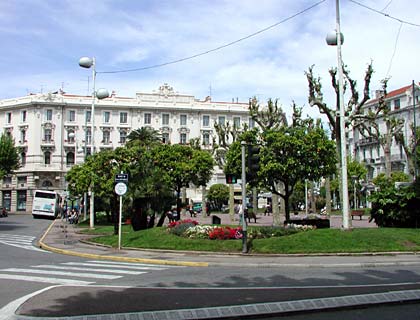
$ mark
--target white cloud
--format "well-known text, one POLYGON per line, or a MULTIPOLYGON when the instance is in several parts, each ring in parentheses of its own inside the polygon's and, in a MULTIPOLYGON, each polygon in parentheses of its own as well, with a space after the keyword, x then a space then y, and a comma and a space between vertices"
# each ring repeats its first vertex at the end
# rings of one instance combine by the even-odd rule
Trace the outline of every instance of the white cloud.
MULTIPOLYGON (((17 1, 0 3, 0 35, 4 49, 0 61, 1 98, 25 95, 27 91, 56 90, 64 81, 66 91, 78 94, 86 94, 89 71, 77 67, 78 58, 85 55, 96 56, 99 71, 105 71, 140 68, 179 59, 212 49, 253 33, 288 17, 315 3, 307 0, 293 1, 280 0, 189 1, 183 0, 161 1, 89 1, 73 0, 56 2, 51 0, 33 2, 17 1)), ((190 60, 160 68, 130 73, 98 74, 98 86, 114 90, 119 94, 133 97, 137 91, 150 92, 166 81, 177 91, 193 95, 202 99, 211 92, 214 100, 229 101, 233 98, 246 102, 249 97, 256 95, 263 101, 278 97, 285 109, 289 109, 292 100, 301 105, 306 105, 304 111, 316 117, 316 109, 307 107, 307 84, 304 72, 313 64, 315 74, 321 76, 326 100, 335 104, 334 94, 331 88, 328 69, 337 65, 336 48, 325 44, 325 35, 335 29, 335 7, 333 1, 326 1, 315 8, 254 37, 218 51, 190 60)), ((370 90, 376 90, 389 67, 399 26, 398 22, 363 8, 350 1, 341 1, 341 24, 344 35, 343 59, 361 88, 367 63, 372 59, 375 71, 370 90)), ((403 25, 390 71, 389 90, 409 84, 412 79, 418 81, 419 59, 418 27, 403 25)), ((385 13, 412 22, 420 21, 420 3, 407 0, 391 2, 385 13)), ((365 4, 380 10, 386 6, 388 0, 360 0, 365 4)))

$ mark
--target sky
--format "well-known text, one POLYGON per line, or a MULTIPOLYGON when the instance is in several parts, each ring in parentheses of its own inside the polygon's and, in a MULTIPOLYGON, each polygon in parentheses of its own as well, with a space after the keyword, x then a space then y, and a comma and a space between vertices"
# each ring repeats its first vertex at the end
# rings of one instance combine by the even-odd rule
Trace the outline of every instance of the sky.
MULTIPOLYGON (((20 97, 33 93, 54 92, 61 88, 68 94, 90 95, 92 90, 92 71, 78 67, 79 57, 96 57, 96 87, 115 91, 117 96, 134 97, 137 92, 153 92, 166 82, 177 92, 194 96, 201 100, 210 95, 213 101, 233 101, 246 102, 254 95, 263 105, 269 98, 277 99, 289 115, 292 101, 303 107, 304 114, 314 117, 320 116, 318 110, 307 103, 308 87, 305 72, 313 64, 315 74, 321 77, 325 101, 335 104, 328 69, 337 66, 337 47, 326 45, 325 36, 336 29, 336 0, 137 0, 0 0, 0 37, 3 49, 0 55, 0 99, 20 97), (187 58, 195 55, 199 57, 155 68, 149 67, 187 58), (147 69, 130 72, 125 71, 142 68, 147 69)), ((420 1, 403 0, 340 0, 341 30, 344 36, 342 58, 362 92, 364 75, 369 61, 373 62, 374 73, 370 88, 372 93, 380 88, 381 79, 389 78, 388 91, 410 84, 412 80, 420 81, 420 1)))

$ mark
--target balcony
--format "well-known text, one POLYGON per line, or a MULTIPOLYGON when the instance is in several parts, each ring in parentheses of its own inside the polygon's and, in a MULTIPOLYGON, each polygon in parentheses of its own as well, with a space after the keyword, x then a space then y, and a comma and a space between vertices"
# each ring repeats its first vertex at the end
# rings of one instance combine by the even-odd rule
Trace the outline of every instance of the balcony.
POLYGON ((359 139, 361 140, 356 141, 356 145, 361 146, 376 144, 378 144, 378 140, 376 138, 370 137, 366 137, 368 138, 359 139))
POLYGON ((55 143, 53 139, 42 139, 41 142, 41 147, 54 147, 55 145, 55 143))

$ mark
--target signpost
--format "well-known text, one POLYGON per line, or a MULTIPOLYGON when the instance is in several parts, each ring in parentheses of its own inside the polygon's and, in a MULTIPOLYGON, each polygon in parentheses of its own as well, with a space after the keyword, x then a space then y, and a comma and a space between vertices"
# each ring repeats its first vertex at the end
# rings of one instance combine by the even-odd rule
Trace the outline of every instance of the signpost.
POLYGON ((128 174, 124 174, 122 171, 121 173, 116 175, 115 178, 115 183, 116 181, 115 187, 114 189, 116 194, 120 196, 119 211, 119 225, 118 244, 118 250, 122 249, 121 248, 121 237, 122 231, 121 233, 122 225, 122 196, 127 192, 128 174))

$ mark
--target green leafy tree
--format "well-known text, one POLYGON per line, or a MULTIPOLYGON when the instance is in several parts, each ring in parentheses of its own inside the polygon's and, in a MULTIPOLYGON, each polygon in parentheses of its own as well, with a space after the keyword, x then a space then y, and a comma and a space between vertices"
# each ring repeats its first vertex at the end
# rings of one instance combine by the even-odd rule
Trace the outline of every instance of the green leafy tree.
POLYGON ((180 195, 183 187, 188 187, 191 183, 197 186, 201 186, 205 185, 210 181, 213 170, 214 161, 210 153, 206 151, 195 149, 189 146, 183 145, 168 145, 164 144, 156 147, 151 150, 155 165, 161 169, 162 174, 165 174, 172 190, 176 192, 178 217, 180 217, 181 202, 180 195))
POLYGON ((20 149, 15 146, 13 138, 7 134, 2 134, 0 137, 0 179, 18 169, 19 169, 20 165, 19 153, 20 149))
POLYGON ((264 134, 264 140, 265 144, 261 152, 261 166, 260 175, 265 180, 266 184, 270 191, 278 195, 284 199, 286 214, 286 220, 290 219, 290 212, 289 199, 297 183, 306 179, 317 180, 324 176, 330 175, 335 172, 337 161, 334 142, 328 139, 323 129, 319 126, 295 127, 286 127, 276 131, 270 131, 264 134), (278 182, 282 182, 285 190, 281 191, 278 188, 278 182))
POLYGON ((223 204, 225 204, 229 199, 229 187, 224 184, 215 184, 211 186, 207 196, 209 201, 210 201, 220 210, 223 204))
POLYGON ((126 146, 131 147, 135 145, 144 146, 156 145, 162 142, 162 138, 160 133, 156 130, 152 128, 148 127, 141 127, 141 128, 131 131, 129 135, 127 137, 127 141, 126 146))

